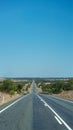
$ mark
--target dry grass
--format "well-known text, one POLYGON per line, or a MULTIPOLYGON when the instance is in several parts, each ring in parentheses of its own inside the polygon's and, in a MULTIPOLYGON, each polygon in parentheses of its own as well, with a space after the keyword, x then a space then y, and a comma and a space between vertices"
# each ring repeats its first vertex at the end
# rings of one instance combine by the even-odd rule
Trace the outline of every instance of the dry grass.
POLYGON ((64 91, 59 94, 52 94, 55 96, 67 99, 73 100, 73 90, 69 90, 71 91, 64 91))
POLYGON ((38 93, 42 93, 42 89, 40 85, 39 89, 38 86, 36 89, 38 93))
MULTIPOLYGON (((0 92, 0 106, 3 105, 3 104, 15 99, 16 99, 22 95, 20 93, 19 95, 16 91, 15 94, 11 96, 10 94, 4 92, 0 92)), ((26 86, 23 87, 22 93, 21 91, 22 94, 26 94, 30 91, 26 91, 26 89, 28 85, 28 83, 24 85, 26 86)), ((3 82, 5 79, 4 78, 0 78, 0 82, 3 82)), ((15 82, 19 82, 17 81, 15 81, 15 82)), ((14 83, 14 79, 13 81, 14 83)))
POLYGON ((0 78, 0 82, 3 82, 5 79, 4 78, 0 78))
POLYGON ((17 94, 12 95, 12 96, 6 93, 4 93, 0 92, 0 106, 3 105, 3 104, 8 102, 21 96, 22 95, 15 93, 17 94))

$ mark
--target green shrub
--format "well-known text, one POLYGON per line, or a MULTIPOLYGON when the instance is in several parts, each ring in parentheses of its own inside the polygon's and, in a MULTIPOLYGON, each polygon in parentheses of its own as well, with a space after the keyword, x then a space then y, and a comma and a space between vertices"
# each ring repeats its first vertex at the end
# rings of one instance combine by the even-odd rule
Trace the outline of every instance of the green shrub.
POLYGON ((17 86, 17 91, 18 93, 21 92, 22 88, 23 88, 23 84, 19 83, 17 86))
POLYGON ((2 90, 8 92, 11 90, 14 90, 15 92, 15 86, 11 79, 6 79, 5 81, 4 79, 2 86, 2 90))
POLYGON ((14 93, 14 90, 10 90, 9 93, 10 95, 14 95, 15 91, 14 93))

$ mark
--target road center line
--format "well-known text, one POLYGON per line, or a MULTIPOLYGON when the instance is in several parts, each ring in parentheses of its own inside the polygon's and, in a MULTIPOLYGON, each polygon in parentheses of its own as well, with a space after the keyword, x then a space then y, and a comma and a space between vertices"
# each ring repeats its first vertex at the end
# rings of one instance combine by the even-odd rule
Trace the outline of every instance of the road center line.
POLYGON ((57 117, 65 126, 68 130, 72 130, 68 124, 55 112, 52 107, 49 106, 45 101, 46 100, 44 100, 37 94, 36 94, 39 99, 45 104, 43 105, 47 104, 46 105, 57 117))
POLYGON ((62 125, 62 123, 58 118, 57 116, 54 116, 56 120, 57 120, 60 125, 62 125))
POLYGON ((15 104, 21 100, 25 97, 26 97, 30 94, 26 95, 18 99, 6 107, 4 109, 0 110, 0 114, 15 104))

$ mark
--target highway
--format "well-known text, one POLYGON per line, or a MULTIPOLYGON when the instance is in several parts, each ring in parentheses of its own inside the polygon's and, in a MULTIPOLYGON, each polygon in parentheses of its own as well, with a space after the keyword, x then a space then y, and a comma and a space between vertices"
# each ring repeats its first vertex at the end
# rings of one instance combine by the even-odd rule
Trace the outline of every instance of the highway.
POLYGON ((73 130, 73 102, 71 101, 65 100, 51 96, 52 95, 38 94, 36 90, 36 86, 35 83, 32 83, 32 92, 29 94, 25 95, 22 97, 12 102, 8 103, 7 104, 0 107, 0 130, 73 130))

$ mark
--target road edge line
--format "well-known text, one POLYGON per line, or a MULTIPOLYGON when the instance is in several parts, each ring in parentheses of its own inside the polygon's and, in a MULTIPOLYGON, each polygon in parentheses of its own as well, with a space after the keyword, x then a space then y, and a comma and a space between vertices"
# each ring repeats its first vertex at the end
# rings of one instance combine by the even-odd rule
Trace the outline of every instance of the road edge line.
POLYGON ((47 106, 57 117, 65 126, 68 130, 72 130, 68 124, 54 111, 56 110, 52 110, 54 109, 48 105, 45 101, 46 100, 43 100, 40 96, 36 94, 39 99, 45 104, 47 105, 47 106))
POLYGON ((15 104, 21 100, 25 97, 29 95, 30 94, 26 95, 23 95, 25 96, 21 97, 12 103, 1 110, 0 109, 0 114, 15 104))

